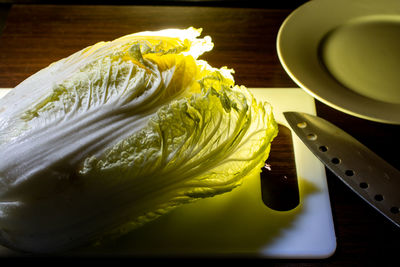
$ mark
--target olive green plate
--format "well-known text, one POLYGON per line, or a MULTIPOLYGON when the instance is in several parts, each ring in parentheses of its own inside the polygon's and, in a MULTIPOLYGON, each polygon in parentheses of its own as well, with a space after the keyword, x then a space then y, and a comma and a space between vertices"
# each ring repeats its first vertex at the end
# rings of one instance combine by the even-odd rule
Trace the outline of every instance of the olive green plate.
POLYGON ((343 112, 366 119, 393 124, 400 124, 400 0, 314 0, 303 5, 293 12, 283 23, 278 34, 277 47, 279 58, 285 70, 296 83, 307 92, 320 101, 343 112))

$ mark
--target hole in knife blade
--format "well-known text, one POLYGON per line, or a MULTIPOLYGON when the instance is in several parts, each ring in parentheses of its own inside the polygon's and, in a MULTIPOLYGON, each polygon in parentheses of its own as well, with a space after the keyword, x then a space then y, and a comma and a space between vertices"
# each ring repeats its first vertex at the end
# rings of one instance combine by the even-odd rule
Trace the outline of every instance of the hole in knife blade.
POLYGON ((392 207, 390 210, 390 212, 394 214, 398 214, 400 211, 399 207, 392 207))
POLYGON ((382 201, 383 199, 383 195, 379 194, 376 194, 374 197, 375 200, 378 201, 382 201))
POLYGON ((335 157, 336 158, 332 158, 331 161, 333 164, 339 164, 340 163, 340 159, 335 157))
POLYGON ((352 170, 346 170, 345 173, 345 175, 349 176, 353 176, 354 175, 354 171, 352 170))
POLYGON ((368 183, 364 182, 362 182, 359 184, 360 188, 365 189, 367 189, 369 187, 368 183))
POLYGON ((305 122, 299 122, 298 124, 297 122, 297 127, 300 128, 306 128, 307 127, 307 123, 305 122))
POLYGON ((321 152, 325 152, 329 149, 324 145, 323 145, 319 147, 319 149, 321 152))
POLYGON ((313 133, 311 133, 307 135, 307 139, 313 141, 317 139, 317 135, 313 133))

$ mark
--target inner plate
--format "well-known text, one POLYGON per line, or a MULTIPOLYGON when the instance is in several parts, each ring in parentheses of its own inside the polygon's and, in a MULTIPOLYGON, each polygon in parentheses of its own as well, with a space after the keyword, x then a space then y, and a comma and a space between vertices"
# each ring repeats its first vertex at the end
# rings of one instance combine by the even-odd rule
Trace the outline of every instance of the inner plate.
POLYGON ((296 10, 285 20, 278 34, 277 43, 278 54, 281 62, 286 71, 295 82, 314 97, 324 103, 344 112, 363 118, 386 123, 400 124, 400 4, 399 0, 383 0, 379 1, 369 0, 315 0, 307 3, 296 10))

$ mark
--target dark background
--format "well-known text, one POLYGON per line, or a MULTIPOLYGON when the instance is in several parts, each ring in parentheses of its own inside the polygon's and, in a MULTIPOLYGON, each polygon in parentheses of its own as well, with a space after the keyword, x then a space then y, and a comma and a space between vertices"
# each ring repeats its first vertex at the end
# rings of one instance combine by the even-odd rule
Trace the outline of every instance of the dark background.
POLYGON ((54 0, 1 0, 0 4, 88 4, 92 5, 96 4, 107 5, 174 5, 197 6, 210 6, 239 7, 276 8, 291 8, 299 6, 303 3, 307 2, 307 0, 237 0, 58 0, 60 1, 54 0))
POLYGON ((182 6, 230 7, 247 8, 293 9, 296 8, 309 0, 0 0, 0 35, 2 32, 9 9, 14 4, 37 4, 66 5, 153 5, 182 6))

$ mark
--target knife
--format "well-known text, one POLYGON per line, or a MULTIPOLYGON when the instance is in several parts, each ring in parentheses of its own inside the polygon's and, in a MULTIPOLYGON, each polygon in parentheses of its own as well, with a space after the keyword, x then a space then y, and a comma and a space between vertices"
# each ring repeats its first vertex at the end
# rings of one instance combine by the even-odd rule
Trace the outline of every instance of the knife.
POLYGON ((331 171, 364 200, 400 228, 400 172, 350 135, 331 123, 317 116, 299 112, 284 112, 284 115, 292 130, 302 141, 324 164, 331 171))

